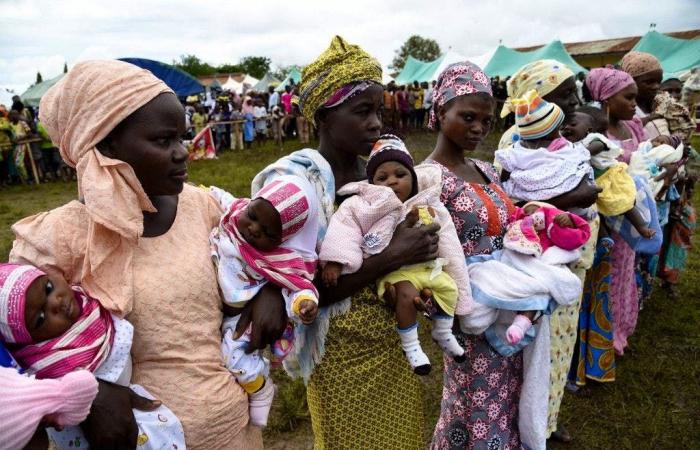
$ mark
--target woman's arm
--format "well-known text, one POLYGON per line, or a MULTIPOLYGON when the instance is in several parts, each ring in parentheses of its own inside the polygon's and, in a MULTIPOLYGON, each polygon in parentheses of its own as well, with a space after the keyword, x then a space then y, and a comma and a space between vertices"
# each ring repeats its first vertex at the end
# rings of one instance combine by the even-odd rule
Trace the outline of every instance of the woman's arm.
POLYGON ((339 278, 336 286, 326 287, 319 276, 315 282, 320 294, 320 306, 327 306, 347 298, 372 283, 377 279, 405 265, 428 261, 436 258, 438 251, 438 237, 439 225, 434 224, 417 228, 411 228, 405 219, 397 227, 390 243, 380 254, 374 255, 364 260, 362 267, 355 273, 344 275, 339 278))

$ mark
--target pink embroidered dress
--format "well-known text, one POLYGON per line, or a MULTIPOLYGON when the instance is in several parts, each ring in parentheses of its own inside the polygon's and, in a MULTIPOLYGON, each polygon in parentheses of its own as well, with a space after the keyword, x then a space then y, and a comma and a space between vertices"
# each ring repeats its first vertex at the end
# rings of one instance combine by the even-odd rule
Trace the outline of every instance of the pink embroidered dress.
MULTIPOLYGON (((635 252, 623 239, 619 234, 611 231, 611 237, 615 242, 612 252, 612 277, 610 289, 610 294, 612 301, 614 348, 618 354, 623 354, 626 346, 628 337, 634 332, 637 322, 639 307, 638 296, 635 275, 635 252)), ((627 129, 631 137, 627 139, 622 140, 607 132, 607 136, 624 151, 618 159, 629 164, 631 155, 638 147, 641 142, 647 139, 641 120, 636 117, 630 121, 621 121, 627 129)))

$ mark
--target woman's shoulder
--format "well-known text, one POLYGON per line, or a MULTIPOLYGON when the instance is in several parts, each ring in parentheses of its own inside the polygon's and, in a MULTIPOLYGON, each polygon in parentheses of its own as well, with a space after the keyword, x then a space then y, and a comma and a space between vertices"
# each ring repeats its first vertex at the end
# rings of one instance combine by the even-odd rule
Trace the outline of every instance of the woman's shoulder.
POLYGON ((495 166, 491 163, 481 160, 473 158, 469 158, 475 165, 487 178, 490 183, 499 183, 500 177, 498 172, 495 166))
POLYGON ((64 231, 74 228, 87 228, 87 223, 86 219, 88 214, 85 205, 78 200, 74 200, 61 206, 48 211, 38 213, 20 220, 11 227, 16 235, 18 231, 22 232, 27 231, 37 231, 48 228, 57 227, 61 227, 64 231))
POLYGON ((185 184, 181 193, 178 208, 178 214, 185 214, 188 220, 192 220, 196 216, 203 217, 208 227, 213 227, 217 225, 222 213, 221 207, 208 188, 185 184))

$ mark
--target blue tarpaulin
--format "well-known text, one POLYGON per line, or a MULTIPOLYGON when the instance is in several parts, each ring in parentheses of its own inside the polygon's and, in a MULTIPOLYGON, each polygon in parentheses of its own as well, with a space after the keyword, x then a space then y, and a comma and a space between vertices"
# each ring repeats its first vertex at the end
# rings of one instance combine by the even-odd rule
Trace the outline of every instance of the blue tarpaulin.
POLYGON ((178 97, 185 97, 189 95, 201 93, 205 90, 204 86, 195 78, 189 74, 171 65, 154 60, 139 58, 120 58, 121 61, 127 62, 150 71, 158 78, 164 82, 175 92, 178 97))

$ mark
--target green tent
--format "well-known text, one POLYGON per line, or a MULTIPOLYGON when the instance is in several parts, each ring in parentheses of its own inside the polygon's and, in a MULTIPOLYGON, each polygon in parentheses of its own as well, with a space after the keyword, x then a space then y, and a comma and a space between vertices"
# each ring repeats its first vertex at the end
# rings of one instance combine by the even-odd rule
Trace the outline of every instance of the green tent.
POLYGON ((284 92, 285 86, 291 84, 292 81, 295 85, 300 82, 301 78, 301 74, 300 70, 296 68, 292 68, 289 72, 286 78, 281 82, 280 82, 278 86, 275 90, 278 92, 284 92))
POLYGON ((424 81, 431 81, 437 78, 436 74, 440 75, 438 71, 445 56, 444 54, 435 60, 427 62, 419 60, 409 55, 401 72, 396 77, 394 82, 398 85, 404 85, 412 83, 415 81, 423 82, 424 81))
POLYGON ((256 83, 251 89, 256 92, 266 92, 270 86, 278 86, 281 82, 269 72, 264 75, 265 76, 256 83))
POLYGON ((559 40, 555 40, 544 46, 532 51, 522 52, 500 45, 487 65, 484 70, 489 77, 493 77, 498 76, 502 78, 512 75, 524 65, 542 59, 553 59, 566 65, 575 73, 582 72, 586 73, 586 69, 581 66, 573 59, 559 40))
POLYGON ((658 58, 664 70, 665 77, 674 76, 680 76, 696 66, 700 66, 700 39, 680 39, 668 36, 654 31, 650 31, 644 35, 632 50, 649 53, 658 58))
POLYGON ((48 80, 43 81, 32 86, 19 96, 25 105, 34 107, 38 107, 41 99, 43 95, 65 75, 63 73, 58 76, 48 80))

